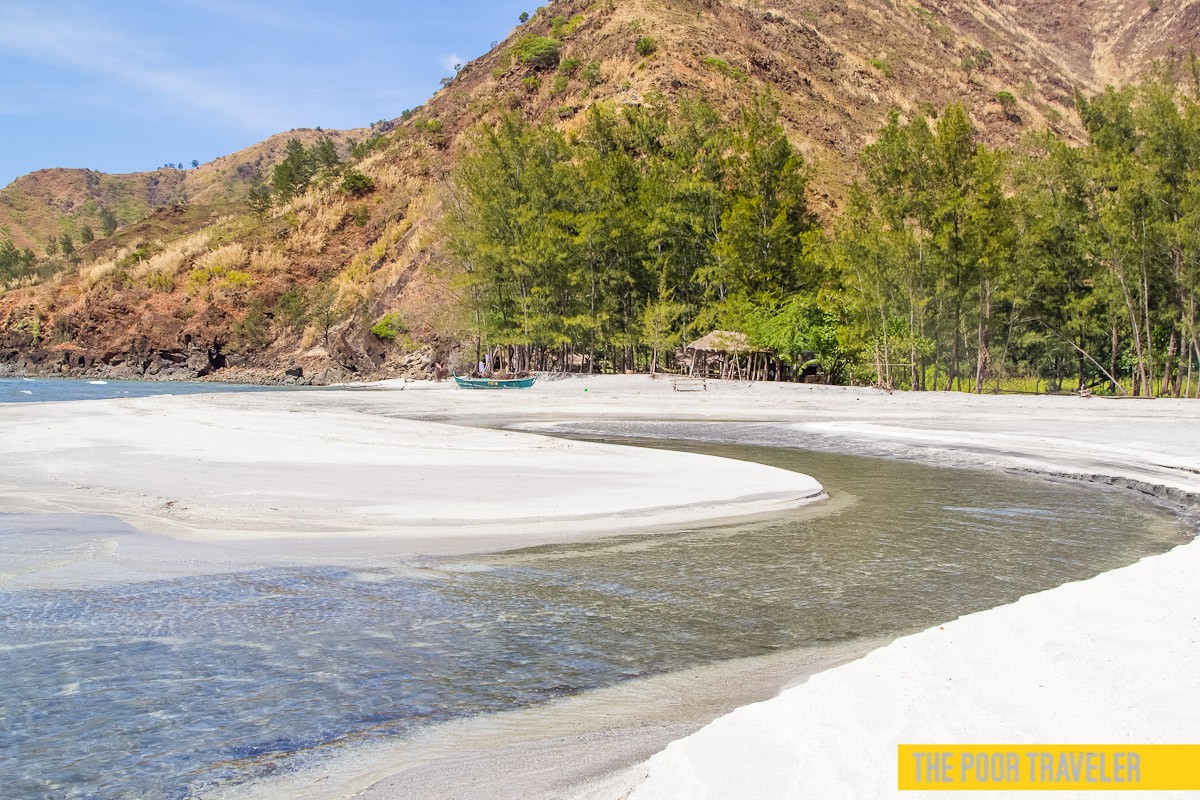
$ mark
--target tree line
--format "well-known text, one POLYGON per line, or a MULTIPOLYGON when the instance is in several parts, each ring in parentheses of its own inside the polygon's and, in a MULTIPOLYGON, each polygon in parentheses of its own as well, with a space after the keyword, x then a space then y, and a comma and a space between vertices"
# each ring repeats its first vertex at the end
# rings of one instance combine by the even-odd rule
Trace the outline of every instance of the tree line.
POLYGON ((451 250, 464 266, 463 291, 476 343, 511 348, 514 368, 564 368, 576 362, 588 369, 634 370, 642 355, 654 363, 676 347, 689 328, 737 327, 748 310, 776 308, 797 295, 817 292, 821 274, 807 250, 816 225, 806 201, 807 173, 778 121, 778 105, 764 95, 744 109, 735 124, 727 125, 709 104, 687 99, 671 110, 663 100, 615 111, 598 106, 589 111, 584 128, 569 138, 550 125, 530 125, 511 115, 473 132, 468 153, 459 162, 447 205, 447 230, 451 250))
POLYGON ((1194 64, 1188 81, 1161 70, 1137 86, 1076 99, 1089 141, 1078 147, 1042 130, 1010 150, 986 145, 960 106, 905 117, 896 111, 859 157, 859 174, 837 219, 824 231, 808 208, 808 169, 779 123, 779 106, 769 95, 757 96, 729 123, 702 99, 684 99, 673 107, 661 98, 633 108, 591 108, 581 128, 570 135, 510 116, 475 129, 448 191, 446 231, 451 252, 464 269, 461 287, 467 323, 477 348, 501 348, 513 369, 654 370, 688 338, 719 329, 740 332, 780 364, 777 376, 794 375, 815 358, 833 380, 874 383, 888 388, 962 390, 1082 390, 1150 396, 1200 394, 1200 333, 1196 308, 1200 282, 1200 84, 1194 64))

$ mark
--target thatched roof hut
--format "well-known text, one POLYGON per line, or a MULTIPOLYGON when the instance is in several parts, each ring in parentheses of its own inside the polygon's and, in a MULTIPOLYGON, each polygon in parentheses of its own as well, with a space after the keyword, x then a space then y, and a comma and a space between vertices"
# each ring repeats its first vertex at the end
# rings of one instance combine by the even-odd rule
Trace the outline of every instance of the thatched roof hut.
POLYGON ((716 330, 687 345, 685 350, 701 352, 730 353, 745 353, 760 352, 757 348, 753 347, 745 333, 716 330))
POLYGON ((753 345, 746 334, 738 332, 716 330, 684 347, 684 353, 690 353, 690 363, 688 374, 693 375, 712 376, 714 372, 721 378, 741 378, 755 373, 755 364, 761 363, 764 367, 769 358, 766 351, 753 345), (743 370, 743 357, 746 362, 743 370))

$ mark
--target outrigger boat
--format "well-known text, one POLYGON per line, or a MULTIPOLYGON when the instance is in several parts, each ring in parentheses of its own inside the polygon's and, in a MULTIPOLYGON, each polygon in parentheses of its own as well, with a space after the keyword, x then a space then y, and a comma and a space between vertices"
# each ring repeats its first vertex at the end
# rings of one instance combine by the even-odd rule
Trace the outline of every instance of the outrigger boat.
POLYGON ((459 388, 470 389, 523 389, 532 387, 536 380, 536 376, 530 376, 522 378, 505 379, 497 378, 464 378, 454 374, 454 378, 459 388))

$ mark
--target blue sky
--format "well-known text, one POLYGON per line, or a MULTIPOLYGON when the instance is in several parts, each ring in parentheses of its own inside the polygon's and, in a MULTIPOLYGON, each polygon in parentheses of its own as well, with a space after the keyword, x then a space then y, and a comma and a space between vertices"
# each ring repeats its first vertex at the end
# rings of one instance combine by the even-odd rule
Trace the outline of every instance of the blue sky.
POLYGON ((26 172, 48 167, 87 167, 108 172, 145 171, 169 162, 207 161, 254 143, 274 133, 298 127, 352 128, 394 116, 428 98, 457 63, 476 57, 509 33, 522 9, 532 11, 536 3, 507 0, 443 0, 432 2, 309 2, 305 0, 111 0, 105 3, 58 0, 0 0, 0 187, 26 172))

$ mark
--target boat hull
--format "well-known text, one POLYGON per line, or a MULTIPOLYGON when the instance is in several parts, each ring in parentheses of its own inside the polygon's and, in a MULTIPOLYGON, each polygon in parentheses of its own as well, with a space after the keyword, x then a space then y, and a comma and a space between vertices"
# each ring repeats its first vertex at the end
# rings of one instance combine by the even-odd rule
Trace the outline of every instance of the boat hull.
POLYGON ((532 387, 536 380, 536 376, 531 376, 526 378, 514 379, 467 378, 453 376, 459 388, 470 389, 526 389, 532 387))

